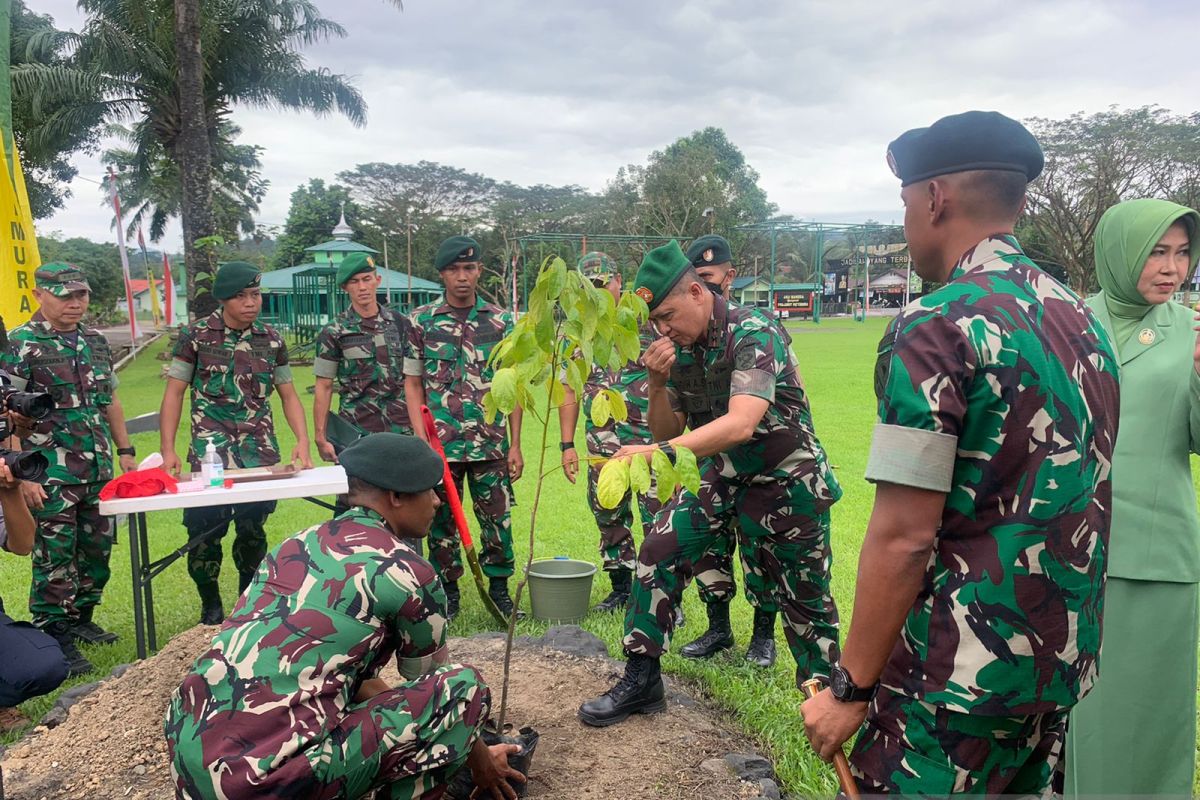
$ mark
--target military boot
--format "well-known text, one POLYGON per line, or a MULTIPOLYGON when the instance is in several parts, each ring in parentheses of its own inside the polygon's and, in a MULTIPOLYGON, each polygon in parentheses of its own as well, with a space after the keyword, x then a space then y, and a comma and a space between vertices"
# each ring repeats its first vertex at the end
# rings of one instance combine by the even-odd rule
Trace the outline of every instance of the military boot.
POLYGON ((57 641, 68 665, 68 678, 76 677, 90 673, 93 669, 93 665, 83 656, 76 645, 71 623, 66 620, 59 620, 49 624, 44 628, 45 632, 57 641))
POLYGON ((755 609, 752 638, 747 649, 745 657, 747 661, 764 668, 772 666, 776 659, 776 645, 774 637, 775 619, 776 613, 755 609))
POLYGON ((453 620, 459 614, 460 600, 460 594, 458 585, 456 581, 444 581, 443 584, 447 600, 446 613, 447 621, 453 620))
POLYGON ((731 648, 734 643, 729 617, 729 601, 718 601, 706 605, 706 610, 709 622, 709 627, 700 637, 680 649, 680 655, 687 658, 708 658, 723 650, 731 648))
POLYGON ((201 602, 201 612, 199 624, 206 625, 213 625, 220 624, 225 620, 225 615, 218 585, 214 583, 197 586, 201 602))
POLYGON ((110 644, 118 641, 118 636, 114 633, 107 631, 93 622, 94 607, 90 607, 80 611, 80 617, 72 626, 71 631, 74 638, 81 642, 89 644, 110 644))
POLYGON ((647 656, 634 654, 629 656, 623 677, 612 688, 600 696, 583 703, 577 713, 581 721, 593 727, 604 727, 618 723, 635 713, 647 714, 664 711, 666 707, 664 687, 661 676, 659 659, 647 656))
POLYGON ((607 613, 625 609, 629 602, 632 585, 632 571, 624 568, 609 571, 612 589, 609 595, 594 607, 594 611, 607 613))
MULTIPOLYGON (((511 617, 515 608, 508 590, 508 579, 504 577, 490 577, 488 593, 504 617, 511 617)), ((516 610, 517 619, 523 619, 525 615, 522 611, 516 610)))

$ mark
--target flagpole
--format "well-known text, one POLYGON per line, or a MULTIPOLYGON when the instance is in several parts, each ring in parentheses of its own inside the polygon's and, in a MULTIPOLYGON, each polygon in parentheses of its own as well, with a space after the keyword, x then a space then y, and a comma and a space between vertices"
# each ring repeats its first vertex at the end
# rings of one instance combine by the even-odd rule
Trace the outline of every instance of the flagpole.
POLYGON ((124 277, 131 338, 130 352, 131 356, 136 352, 136 345, 139 334, 133 300, 129 260, 127 252, 120 204, 117 190, 115 170, 110 166, 109 171, 110 191, 116 220, 117 242, 124 277))

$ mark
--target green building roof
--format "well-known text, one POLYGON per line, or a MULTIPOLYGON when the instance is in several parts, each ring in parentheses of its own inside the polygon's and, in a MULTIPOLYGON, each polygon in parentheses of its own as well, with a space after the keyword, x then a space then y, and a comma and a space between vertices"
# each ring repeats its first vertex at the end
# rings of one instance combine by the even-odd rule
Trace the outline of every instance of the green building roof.
POLYGON ((340 253, 359 252, 364 252, 374 254, 380 252, 360 243, 344 240, 335 239, 311 247, 305 248, 305 252, 336 252, 340 253))
MULTIPOLYGON (((322 262, 313 262, 262 273, 261 286, 264 293, 289 293, 293 291, 293 280, 296 274, 311 269, 332 269, 329 264, 322 262)), ((378 272, 383 276, 382 289, 389 289, 393 292, 406 290, 408 286, 408 278, 407 274, 378 267, 378 272)), ((441 293, 445 290, 442 285, 413 275, 412 286, 413 290, 441 293)), ((354 244, 340 242, 337 244, 354 244)))

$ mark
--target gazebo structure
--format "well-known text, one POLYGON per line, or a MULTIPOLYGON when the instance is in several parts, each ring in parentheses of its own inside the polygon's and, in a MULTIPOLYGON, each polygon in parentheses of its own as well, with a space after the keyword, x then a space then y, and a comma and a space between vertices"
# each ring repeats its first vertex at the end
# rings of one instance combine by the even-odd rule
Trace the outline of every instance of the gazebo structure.
MULTIPOLYGON (((332 231, 334 239, 305 249, 312 256, 310 262, 264 273, 261 284, 264 300, 262 320, 295 336, 297 344, 306 345, 314 339, 318 331, 350 304, 348 298, 336 284, 336 273, 341 260, 351 253, 358 252, 376 255, 377 251, 365 245, 351 241, 353 231, 345 221, 344 210, 338 224, 332 231)), ((380 267, 379 271, 383 279, 378 292, 378 302, 407 313, 413 308, 442 296, 443 287, 430 281, 380 267)))

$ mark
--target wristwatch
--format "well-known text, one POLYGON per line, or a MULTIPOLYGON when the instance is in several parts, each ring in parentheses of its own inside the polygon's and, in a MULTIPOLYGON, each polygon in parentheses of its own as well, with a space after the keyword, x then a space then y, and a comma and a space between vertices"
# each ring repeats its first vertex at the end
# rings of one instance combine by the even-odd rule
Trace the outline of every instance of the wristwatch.
POLYGON ((131 447, 119 448, 116 449, 116 453, 120 456, 128 456, 132 457, 136 455, 136 451, 134 447, 130 446, 131 447))
POLYGON ((576 448, 574 442, 560 442, 560 450, 563 452, 576 448))
POLYGON ((869 702, 875 697, 879 686, 878 682, 868 688, 861 688, 856 685, 847 671, 839 664, 831 665, 830 680, 830 692, 836 700, 846 703, 859 702, 869 702))

